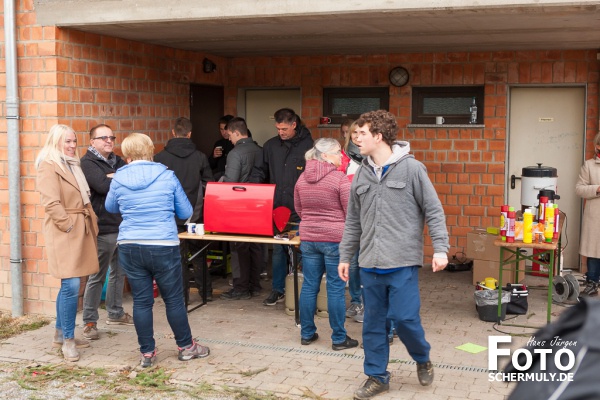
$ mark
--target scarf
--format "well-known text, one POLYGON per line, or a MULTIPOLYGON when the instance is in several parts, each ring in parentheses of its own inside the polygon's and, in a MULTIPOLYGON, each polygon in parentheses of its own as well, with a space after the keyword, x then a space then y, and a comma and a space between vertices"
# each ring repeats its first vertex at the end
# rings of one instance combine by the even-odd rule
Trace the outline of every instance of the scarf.
POLYGON ((64 160, 66 161, 67 165, 73 174, 77 182, 81 195, 84 206, 90 203, 90 189, 87 182, 82 170, 80 166, 80 159, 71 157, 65 155, 64 160))
POLYGON ((116 157, 113 152, 109 154, 108 158, 105 157, 100 154, 97 150, 97 149, 90 145, 87 150, 94 154, 96 156, 100 159, 106 162, 110 167, 114 169, 117 162, 116 157))

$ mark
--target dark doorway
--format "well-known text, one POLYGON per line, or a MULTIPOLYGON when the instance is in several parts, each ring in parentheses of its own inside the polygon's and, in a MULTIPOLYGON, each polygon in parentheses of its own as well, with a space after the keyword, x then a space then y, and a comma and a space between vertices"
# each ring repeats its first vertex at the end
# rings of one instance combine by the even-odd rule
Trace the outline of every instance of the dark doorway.
POLYGON ((190 88, 190 119, 192 123, 192 140, 196 145, 198 149, 208 156, 210 156, 215 142, 221 138, 219 130, 218 121, 224 112, 224 88, 220 86, 196 85, 192 84, 190 88))

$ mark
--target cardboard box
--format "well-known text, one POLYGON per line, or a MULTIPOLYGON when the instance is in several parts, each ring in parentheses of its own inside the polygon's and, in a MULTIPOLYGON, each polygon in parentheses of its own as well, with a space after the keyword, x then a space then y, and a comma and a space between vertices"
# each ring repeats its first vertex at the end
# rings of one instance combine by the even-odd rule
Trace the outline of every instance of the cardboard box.
MULTIPOLYGON (((476 260, 500 261, 500 248, 494 245, 495 240, 499 239, 499 235, 492 235, 487 233, 485 229, 478 229, 467 233, 467 240, 466 257, 476 260)), ((510 257, 510 254, 506 254, 506 258, 510 257)))
MULTIPOLYGON (((475 259, 473 267, 473 284, 475 285, 479 282, 483 281, 486 277, 492 277, 499 280, 499 261, 479 260, 475 259)), ((521 260, 519 264, 518 281, 514 282, 514 264, 505 265, 503 271, 503 287, 508 283, 520 283, 525 277, 525 260, 521 260)))

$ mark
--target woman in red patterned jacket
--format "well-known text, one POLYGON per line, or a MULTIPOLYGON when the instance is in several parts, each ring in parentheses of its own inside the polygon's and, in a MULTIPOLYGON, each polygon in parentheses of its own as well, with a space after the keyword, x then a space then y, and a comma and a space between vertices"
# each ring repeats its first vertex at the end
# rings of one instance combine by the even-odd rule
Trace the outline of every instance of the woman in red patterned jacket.
POLYGON ((318 292, 323 274, 326 274, 329 322, 332 329, 332 350, 342 350, 358 346, 358 341, 350 338, 344 329, 345 315, 345 283, 339 277, 337 270, 339 259, 339 244, 343 233, 350 188, 350 181, 344 173, 337 170, 341 163, 341 148, 337 140, 330 138, 321 138, 315 142, 313 148, 306 152, 306 167, 295 186, 294 197, 295 209, 301 219, 300 226, 302 241, 300 248, 302 253, 304 279, 299 304, 301 327, 301 345, 308 345, 318 339, 314 317, 318 292))

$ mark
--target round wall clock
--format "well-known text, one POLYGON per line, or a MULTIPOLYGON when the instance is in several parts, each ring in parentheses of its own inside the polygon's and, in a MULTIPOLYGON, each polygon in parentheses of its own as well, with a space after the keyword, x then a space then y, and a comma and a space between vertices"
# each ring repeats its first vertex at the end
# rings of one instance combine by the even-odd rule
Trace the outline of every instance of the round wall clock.
POLYGON ((392 85, 397 87, 401 87, 407 84, 409 79, 409 74, 407 70, 403 67, 399 67, 392 68, 389 74, 389 80, 392 85))

